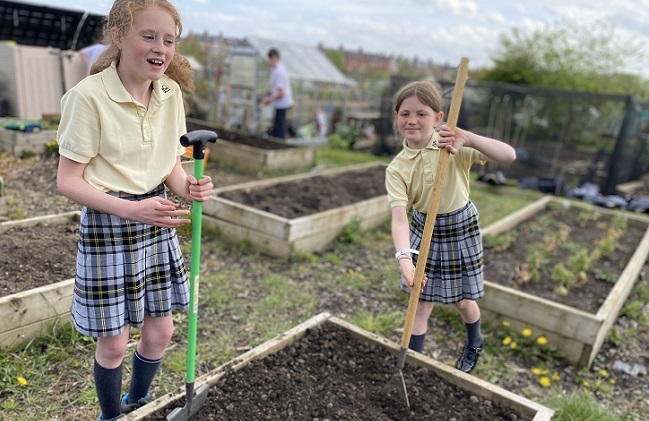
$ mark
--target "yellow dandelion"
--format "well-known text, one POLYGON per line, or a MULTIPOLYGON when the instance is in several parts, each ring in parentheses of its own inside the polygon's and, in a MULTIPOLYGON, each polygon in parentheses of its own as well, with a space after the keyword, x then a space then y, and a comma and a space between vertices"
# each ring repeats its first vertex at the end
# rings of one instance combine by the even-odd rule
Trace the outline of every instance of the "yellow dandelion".
POLYGON ((354 270, 353 269, 349 269, 348 272, 349 275, 353 275, 354 274, 354 270))
POLYGON ((522 332, 523 336, 528 337, 532 334, 532 330, 528 328, 526 328, 522 330, 522 332))
POLYGON ((590 383, 588 381, 584 381, 583 384, 584 387, 588 388, 590 387, 590 383))
POLYGON ((560 380, 560 376, 556 373, 553 373, 551 377, 553 381, 558 381, 560 380))
POLYGON ((609 378, 609 383, 613 385, 617 382, 614 381, 616 380, 612 378, 610 380, 609 378))
POLYGON ((508 321, 502 321, 502 325, 505 327, 508 327, 512 324, 508 321))
POLYGON ((539 379, 539 383, 542 387, 546 387, 550 386, 551 382, 549 378, 544 376, 539 379))
POLYGON ((547 369, 543 369, 545 370, 542 370, 541 374, 543 375, 547 375, 549 372, 549 370, 547 369))
POLYGON ((541 374, 541 369, 540 369, 536 367, 535 367, 530 370, 534 373, 533 374, 537 375, 537 376, 541 374))
POLYGON ((547 338, 543 336, 541 336, 537 338, 537 343, 540 345, 546 345, 547 343, 547 338))
POLYGON ((511 349, 516 349, 517 347, 517 341, 516 343, 515 341, 511 343, 510 346, 511 349))
POLYGON ((608 377, 608 373, 606 369, 601 369, 599 372, 600 375, 604 377, 608 377))
POLYGON ((503 345, 509 345, 512 341, 511 337, 507 337, 503 339, 502 342, 503 345))
POLYGON ((27 380, 23 377, 17 377, 17 380, 20 385, 25 386, 28 384, 27 380))

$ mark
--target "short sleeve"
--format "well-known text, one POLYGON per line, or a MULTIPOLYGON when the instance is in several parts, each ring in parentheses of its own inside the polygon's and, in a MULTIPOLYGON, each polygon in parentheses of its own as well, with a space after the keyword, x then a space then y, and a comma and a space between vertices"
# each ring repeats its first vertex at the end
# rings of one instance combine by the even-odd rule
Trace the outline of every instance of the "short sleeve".
POLYGON ((61 101, 61 120, 57 134, 57 139, 59 146, 59 153, 63 156, 78 162, 87 163, 97 155, 99 149, 100 133, 99 117, 98 111, 93 103, 76 89, 72 89, 65 94, 61 101))

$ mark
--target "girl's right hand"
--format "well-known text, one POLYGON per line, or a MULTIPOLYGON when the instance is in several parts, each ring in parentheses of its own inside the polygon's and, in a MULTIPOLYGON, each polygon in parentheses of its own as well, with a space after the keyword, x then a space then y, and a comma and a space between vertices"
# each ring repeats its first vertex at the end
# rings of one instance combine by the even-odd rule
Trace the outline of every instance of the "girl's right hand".
POLYGON ((127 219, 135 220, 141 223, 166 228, 176 228, 191 223, 191 220, 183 217, 190 215, 190 210, 178 209, 179 205, 169 200, 157 196, 136 202, 128 202, 131 204, 130 215, 127 219))
MULTIPOLYGON (((407 258, 399 259, 399 265, 401 274, 404 280, 406 286, 407 286, 411 291, 414 285, 414 277, 416 268, 412 260, 407 258)), ((427 280, 427 278, 424 274, 424 278, 421 285, 421 290, 423 290, 427 280)))

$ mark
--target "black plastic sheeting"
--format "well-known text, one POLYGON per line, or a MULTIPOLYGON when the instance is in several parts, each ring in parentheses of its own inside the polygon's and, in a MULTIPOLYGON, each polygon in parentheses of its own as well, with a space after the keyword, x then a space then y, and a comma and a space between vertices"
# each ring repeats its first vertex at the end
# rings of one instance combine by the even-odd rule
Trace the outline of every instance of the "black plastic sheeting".
POLYGON ((105 16, 87 13, 83 11, 71 10, 0 0, 0 41, 13 41, 20 45, 47 47, 57 48, 63 50, 78 50, 95 43, 101 39, 101 34, 105 16))

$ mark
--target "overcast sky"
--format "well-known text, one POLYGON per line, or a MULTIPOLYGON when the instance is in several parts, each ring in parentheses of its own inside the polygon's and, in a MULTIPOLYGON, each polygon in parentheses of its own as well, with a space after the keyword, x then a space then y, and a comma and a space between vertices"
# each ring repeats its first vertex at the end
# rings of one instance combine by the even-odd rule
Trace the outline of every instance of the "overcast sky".
MULTIPOLYGON (((171 0, 181 13, 185 34, 207 32, 214 35, 221 33, 228 37, 256 36, 314 46, 321 42, 328 48, 342 46, 355 50, 361 48, 366 52, 400 55, 411 58, 430 59, 439 64, 457 65, 462 57, 469 57, 469 68, 491 65, 490 57, 499 45, 500 34, 510 34, 513 26, 527 32, 560 20, 593 24, 599 21, 607 21, 615 27, 615 33, 621 40, 640 39, 649 51, 649 0, 618 0, 612 3, 595 0, 327 0, 171 0)), ((108 0, 30 0, 24 2, 106 15, 113 2, 108 0)), ((638 64, 622 70, 649 77, 649 59, 643 65, 638 64)))

